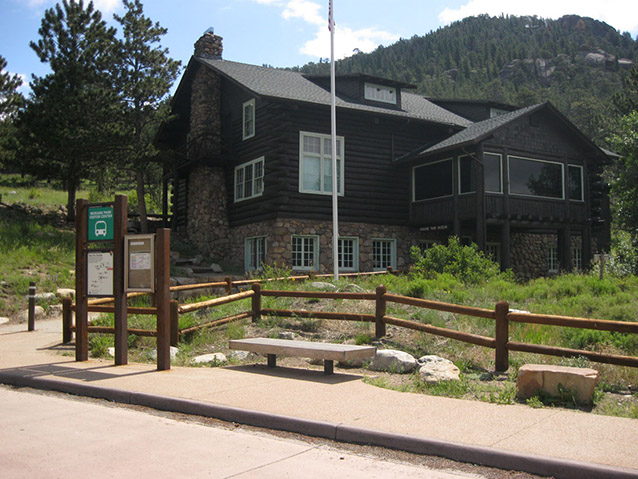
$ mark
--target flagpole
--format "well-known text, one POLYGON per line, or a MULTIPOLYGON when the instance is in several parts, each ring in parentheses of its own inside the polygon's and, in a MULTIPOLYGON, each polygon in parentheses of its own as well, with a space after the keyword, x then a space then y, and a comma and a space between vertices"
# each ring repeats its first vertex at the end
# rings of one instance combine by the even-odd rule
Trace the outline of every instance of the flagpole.
POLYGON ((339 239, 338 224, 338 192, 337 153, 336 124, 336 101, 334 47, 334 22, 333 1, 329 0, 329 28, 331 35, 331 147, 332 169, 332 200, 333 222, 333 268, 335 281, 339 279, 338 237, 339 239))

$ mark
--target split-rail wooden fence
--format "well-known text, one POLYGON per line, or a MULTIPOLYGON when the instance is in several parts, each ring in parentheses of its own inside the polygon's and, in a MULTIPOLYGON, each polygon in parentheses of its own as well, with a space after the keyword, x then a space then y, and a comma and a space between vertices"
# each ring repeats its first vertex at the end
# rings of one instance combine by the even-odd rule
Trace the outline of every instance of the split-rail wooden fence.
MULTIPOLYGON (((228 277, 224 283, 208 283, 170 287, 172 292, 191 289, 225 287, 228 295, 201 302, 180 305, 176 300, 170 301, 171 345, 177 345, 181 336, 202 328, 214 327, 249 318, 257 322, 264 316, 304 318, 369 322, 375 324, 375 336, 379 338, 386 335, 386 325, 391 325, 445 337, 495 350, 495 371, 507 371, 509 364, 509 352, 514 351, 564 357, 586 357, 591 361, 638 368, 638 357, 625 356, 536 344, 518 342, 509 340, 509 328, 511 323, 524 323, 634 334, 638 334, 638 322, 627 322, 525 313, 510 311, 508 302, 498 302, 493 309, 477 308, 397 295, 388 293, 384 286, 377 286, 375 293, 265 290, 259 282, 248 280, 234 282, 228 277), (495 320, 495 333, 493 338, 435 326, 415 321, 402 319, 387 315, 387 303, 393 303, 475 317, 495 320), (315 299, 375 301, 375 313, 350 313, 262 308, 262 297, 281 297, 315 299), (244 312, 180 330, 178 325, 179 315, 203 309, 215 307, 251 298, 251 308, 244 312), (233 287, 248 287, 252 289, 232 294, 233 287)), ((71 323, 73 306, 70 300, 65 300, 63 312, 63 342, 69 342, 74 328, 71 323)), ((109 298, 89 302, 89 312, 113 312, 113 307, 104 305, 109 298)), ((129 314, 155 314, 155 308, 128 307, 129 314)), ((144 336, 156 336, 156 331, 128 329, 128 333, 144 336)), ((89 326, 89 332, 114 333, 114 328, 89 326)), ((293 277, 288 279, 296 280, 307 279, 307 277, 293 277)))

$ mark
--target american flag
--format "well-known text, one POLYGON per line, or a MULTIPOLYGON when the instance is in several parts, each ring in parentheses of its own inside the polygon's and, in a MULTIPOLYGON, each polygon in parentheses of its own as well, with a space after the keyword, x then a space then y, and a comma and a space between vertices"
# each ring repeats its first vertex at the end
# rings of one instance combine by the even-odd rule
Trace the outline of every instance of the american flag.
POLYGON ((331 32, 334 26, 333 11, 333 4, 332 0, 329 0, 329 21, 328 28, 331 32))

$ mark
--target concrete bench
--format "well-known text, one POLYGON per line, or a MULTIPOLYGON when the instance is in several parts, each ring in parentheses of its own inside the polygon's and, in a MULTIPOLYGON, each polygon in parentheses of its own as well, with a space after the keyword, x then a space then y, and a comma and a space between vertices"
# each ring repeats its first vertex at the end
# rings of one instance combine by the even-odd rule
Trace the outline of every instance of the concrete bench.
POLYGON ((332 374, 334 370, 334 361, 346 361, 358 359, 373 358, 376 352, 376 346, 361 346, 341 344, 288 340, 265 338, 249 338, 251 339, 230 340, 229 345, 230 349, 248 351, 267 355, 268 361, 268 367, 276 368, 276 356, 290 356, 324 360, 324 374, 332 374))

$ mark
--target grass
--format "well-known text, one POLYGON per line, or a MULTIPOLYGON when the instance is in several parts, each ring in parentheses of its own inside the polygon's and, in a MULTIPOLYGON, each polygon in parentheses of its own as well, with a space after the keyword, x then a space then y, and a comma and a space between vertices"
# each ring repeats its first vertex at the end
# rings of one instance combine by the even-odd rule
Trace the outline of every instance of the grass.
MULTIPOLYGON (((256 324, 247 320, 216 328, 206 328, 182 337, 175 365, 189 365, 195 355, 226 350, 229 339, 260 335, 277 337, 280 331, 291 331, 307 340, 376 344, 380 347, 399 349, 418 357, 428 354, 436 354, 451 359, 462 371, 460 383, 433 386, 422 383, 416 375, 395 375, 366 379, 371 383, 400 390, 474 399, 500 404, 514 403, 514 383, 518 369, 522 364, 535 362, 594 367, 599 371, 601 381, 593 412, 637 418, 638 414, 638 395, 632 390, 638 383, 638 369, 596 364, 580 358, 568 360, 524 353, 511 353, 509 375, 492 375, 494 356, 493 350, 448 339, 389 326, 388 335, 379 342, 374 337, 374 324, 299 318, 264 317, 256 324)), ((533 312, 634 322, 638 316, 638 278, 631 276, 619 278, 608 275, 603 281, 595 275, 569 274, 550 279, 537 279, 521 285, 501 276, 483 284, 466 284, 447 273, 428 278, 391 275, 354 280, 342 277, 335 285, 342 292, 353 282, 366 291, 373 291, 381 280, 391 293, 492 309, 498 301, 507 300, 511 308, 533 312)), ((22 182, 19 177, 0 176, 0 191, 4 203, 27 202, 42 209, 41 213, 28 213, 0 207, 0 316, 13 316, 25 307, 29 281, 35 281, 39 292, 52 291, 59 287, 74 287, 74 229, 60 221, 60 216, 47 214, 66 202, 66 193, 43 184, 22 182)), ((517 323, 510 326, 511 340, 632 356, 638 356, 638 335, 632 335, 517 323)), ((493 337, 494 321, 388 303, 388 314, 437 326, 493 337)), ((317 300, 263 297, 262 308, 374 313, 374 301, 317 300)), ((180 316, 180 329, 250 310, 250 298, 243 301, 180 316)), ((152 361, 151 353, 156 347, 155 339, 129 335, 130 361, 152 361)), ((113 336, 90 334, 92 356, 104 357, 113 343, 113 336)), ((142 329, 155 329, 155 317, 130 315, 129 326, 142 329)), ((269 283, 267 289, 308 289, 308 284, 285 281, 269 283)), ((538 407, 557 407, 547 398, 533 398, 529 404, 538 407)), ((285 277, 291 274, 283 268, 274 266, 266 272, 273 277, 285 277)), ((97 323, 112 325, 112 318, 105 314, 97 323)), ((186 251, 189 245, 178 245, 186 251)), ((142 299, 137 305, 148 305, 142 299)), ((92 193, 86 189, 81 195, 92 193)))

